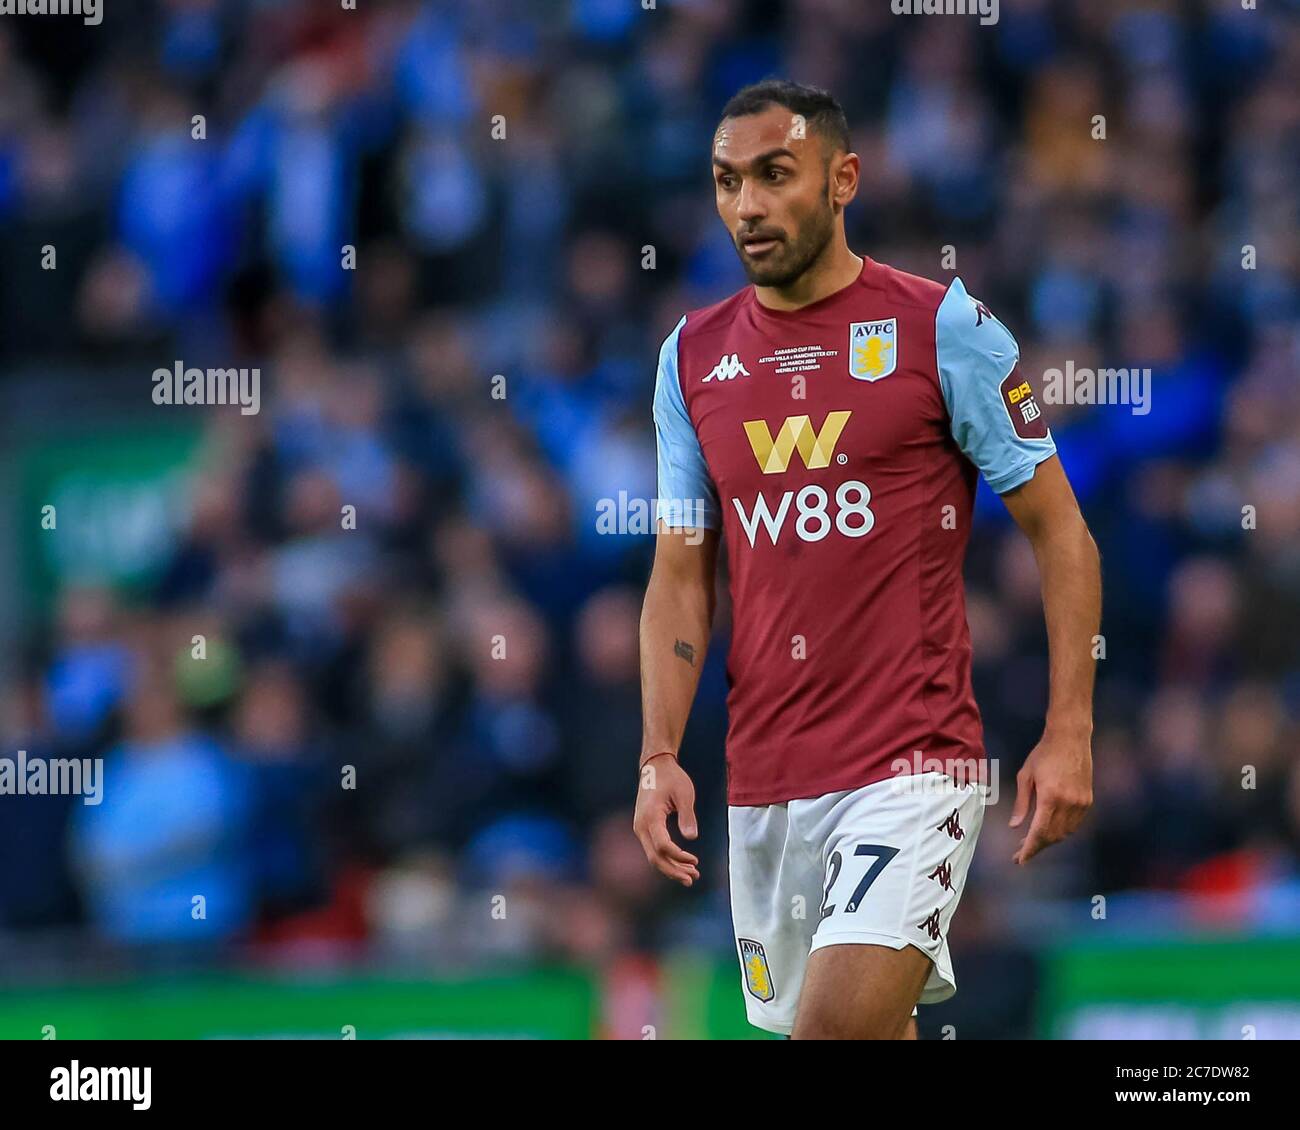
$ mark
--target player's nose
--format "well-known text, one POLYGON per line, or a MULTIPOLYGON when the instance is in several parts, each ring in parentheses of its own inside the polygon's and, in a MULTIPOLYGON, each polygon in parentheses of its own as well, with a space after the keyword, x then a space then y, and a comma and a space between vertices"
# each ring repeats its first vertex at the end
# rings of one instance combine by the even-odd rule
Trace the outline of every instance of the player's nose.
POLYGON ((740 220, 747 223, 764 218, 767 213, 762 201, 762 196, 753 183, 747 180, 742 184, 737 201, 737 215, 740 220))

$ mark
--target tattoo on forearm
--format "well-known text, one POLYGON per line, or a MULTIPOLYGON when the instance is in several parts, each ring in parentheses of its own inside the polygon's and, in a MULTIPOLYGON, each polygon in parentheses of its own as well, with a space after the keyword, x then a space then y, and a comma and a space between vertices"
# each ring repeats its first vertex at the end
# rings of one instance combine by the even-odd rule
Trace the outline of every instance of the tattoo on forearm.
POLYGON ((679 639, 675 641, 674 648, 674 653, 694 667, 695 657, 695 649, 693 645, 679 639))

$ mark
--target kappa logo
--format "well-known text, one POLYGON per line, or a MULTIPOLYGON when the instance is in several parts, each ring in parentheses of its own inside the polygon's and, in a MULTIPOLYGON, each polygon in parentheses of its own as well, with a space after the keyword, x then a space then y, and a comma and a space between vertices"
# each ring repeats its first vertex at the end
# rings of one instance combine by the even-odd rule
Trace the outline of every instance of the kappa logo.
POLYGON ((941 937, 940 913, 937 907, 933 912, 924 919, 921 923, 917 924, 917 929, 927 933, 932 940, 937 940, 941 937))
POLYGON ((951 865, 946 861, 941 863, 929 874, 928 878, 937 881, 944 889, 949 891, 953 890, 952 875, 951 865))
POLYGON ((852 413, 846 410, 828 412, 819 432, 814 430, 808 414, 785 418, 774 440, 765 420, 744 421, 743 426, 759 466, 764 474, 777 474, 787 471, 794 451, 798 452, 806 468, 810 470, 827 467, 835 453, 835 447, 852 413))
POLYGON ((749 376, 750 374, 735 352, 729 356, 724 355, 710 373, 704 377, 702 383, 730 380, 740 376, 749 376))
POLYGON ((769 967, 763 946, 759 942, 744 938, 738 938, 741 963, 743 968, 747 990, 758 1000, 765 1003, 774 999, 775 994, 769 967))
POLYGON ((897 363, 897 318, 890 318, 882 320, 850 323, 849 366, 850 375, 856 379, 872 382, 882 379, 895 371, 897 363))
POLYGON ((965 834, 964 830, 961 826, 959 815, 959 809, 954 808, 950 815, 936 827, 935 831, 944 831, 955 840, 959 841, 963 839, 965 834))

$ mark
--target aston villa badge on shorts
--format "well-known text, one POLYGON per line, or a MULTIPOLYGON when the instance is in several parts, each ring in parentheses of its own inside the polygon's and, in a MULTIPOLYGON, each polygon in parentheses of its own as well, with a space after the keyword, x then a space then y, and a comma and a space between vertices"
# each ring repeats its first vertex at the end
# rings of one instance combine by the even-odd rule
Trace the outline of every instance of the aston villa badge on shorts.
POLYGON ((763 946, 757 941, 738 937, 741 961, 744 971, 746 986, 749 992, 759 1001, 768 1002, 774 998, 774 989, 767 960, 763 946))
POLYGON ((889 318, 875 321, 850 323, 849 358, 850 375, 856 379, 873 382, 882 379, 895 371, 897 362, 897 318, 889 318))

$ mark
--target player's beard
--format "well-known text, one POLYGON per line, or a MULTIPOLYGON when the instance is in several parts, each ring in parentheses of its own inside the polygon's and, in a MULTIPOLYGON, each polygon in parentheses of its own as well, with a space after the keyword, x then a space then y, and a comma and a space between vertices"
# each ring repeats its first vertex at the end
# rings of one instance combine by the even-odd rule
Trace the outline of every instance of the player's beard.
POLYGON ((822 255, 833 237, 835 212, 824 197, 821 206, 801 226, 795 239, 789 241, 784 232, 773 232, 781 241, 772 254, 759 261, 752 260, 744 251, 738 236, 734 242, 748 280, 756 286, 783 288, 795 283, 822 255))

